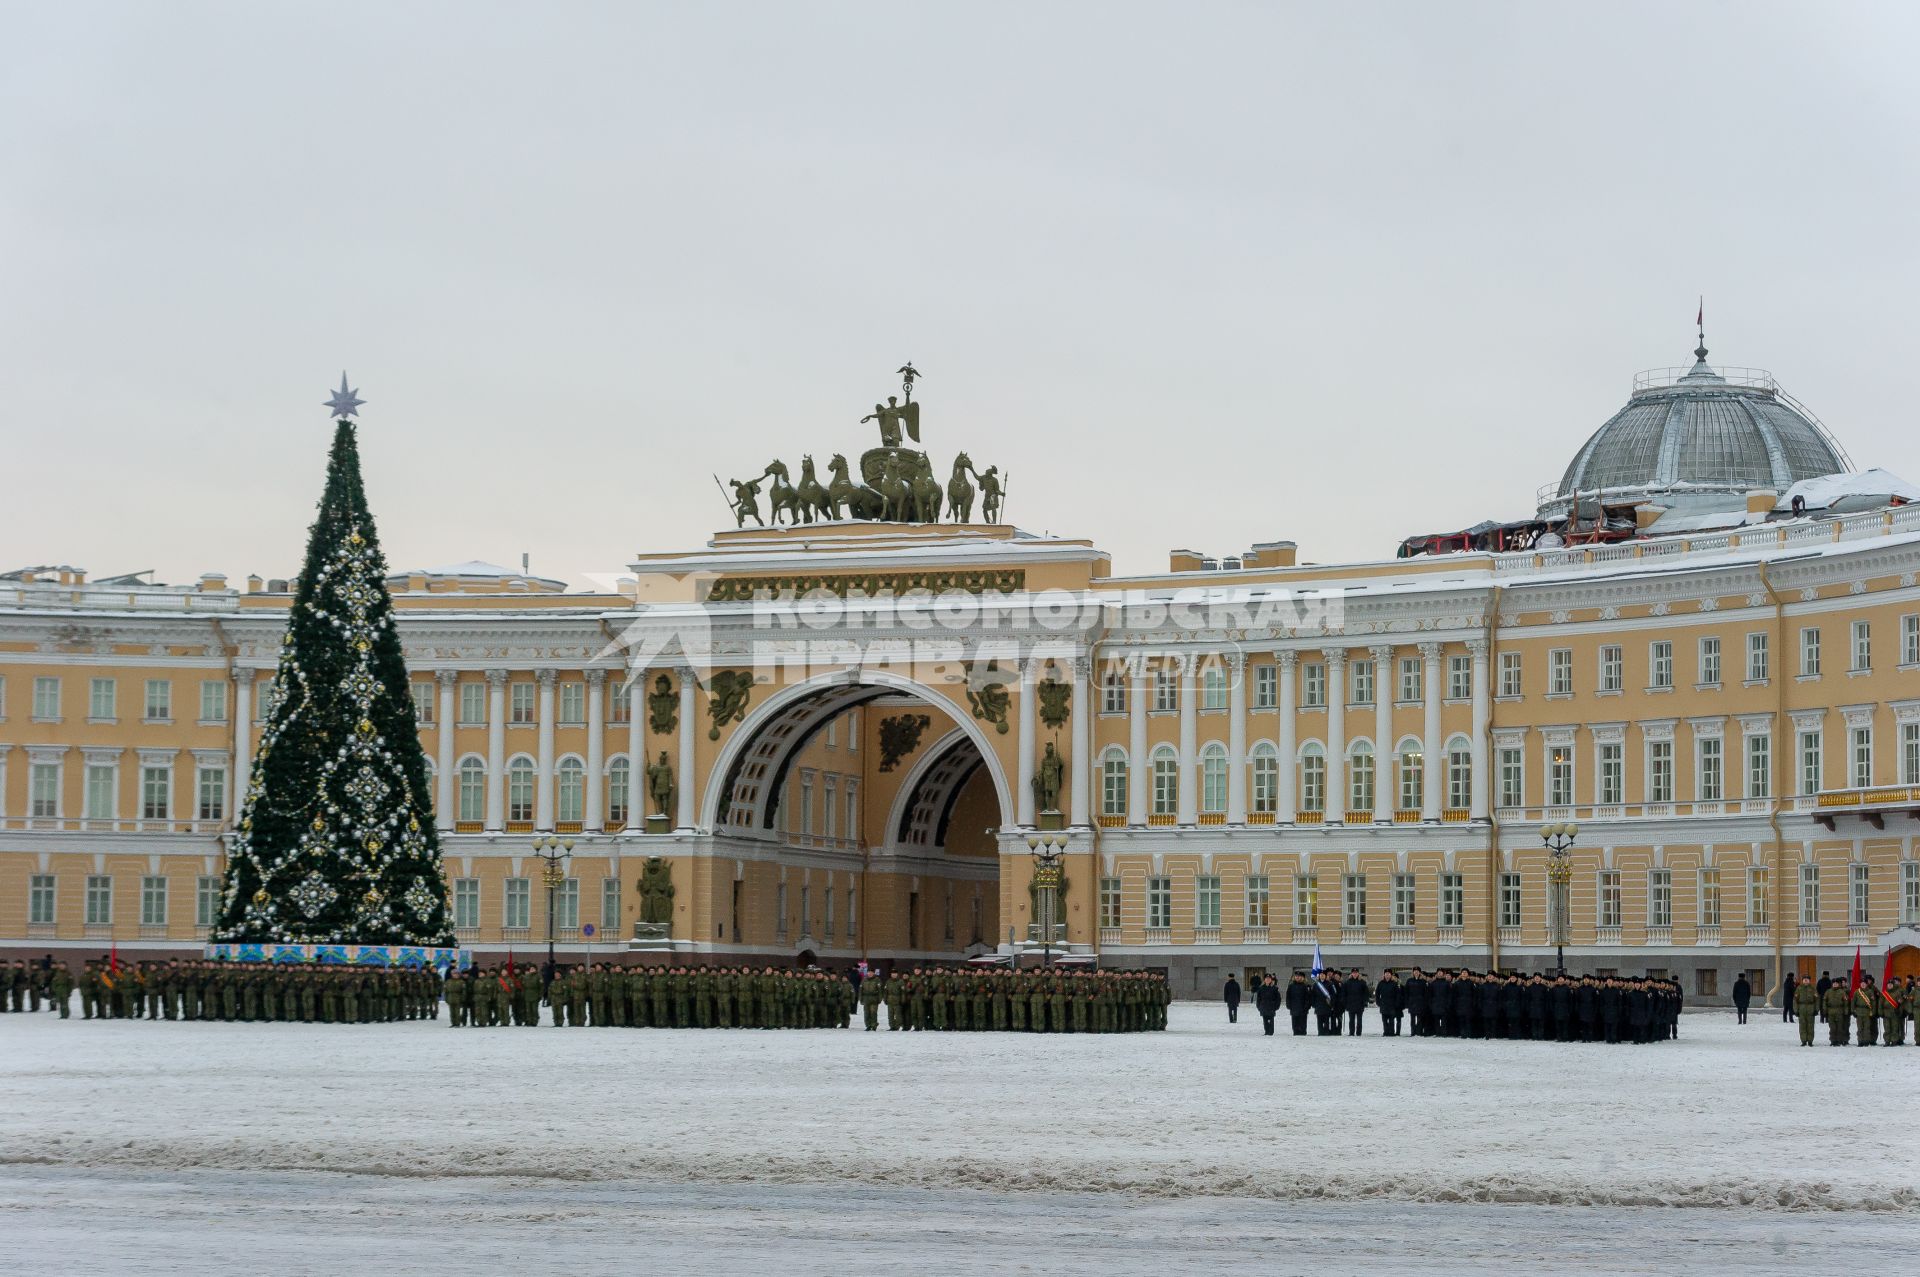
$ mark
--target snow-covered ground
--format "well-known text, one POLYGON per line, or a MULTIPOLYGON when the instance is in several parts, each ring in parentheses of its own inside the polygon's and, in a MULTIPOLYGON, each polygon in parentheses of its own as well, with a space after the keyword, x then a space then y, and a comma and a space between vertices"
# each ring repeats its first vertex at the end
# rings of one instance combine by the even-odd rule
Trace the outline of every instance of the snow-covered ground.
MULTIPOLYGON (((1726 1013, 1688 1014, 1679 1042, 1621 1047, 1378 1037, 1264 1039, 1253 1016, 1229 1027, 1218 1007, 1179 1005, 1167 1033, 1092 1037, 839 1031, 451 1030, 441 1023, 343 1026, 58 1021, 46 1016, 0 1016, 0 1227, 159 1262, 168 1226, 192 1242, 253 1223, 260 1238, 314 1237, 285 1271, 330 1271, 313 1258, 358 1229, 423 1241, 439 1228, 466 1243, 495 1235, 497 1268, 551 1230, 689 1238, 757 1239, 790 1270, 803 1271, 780 1223, 822 1214, 821 1247, 853 1244, 830 1220, 862 1202, 878 1249, 845 1249, 827 1269, 887 1268, 903 1235, 952 1242, 951 1268, 1004 1272, 989 1238, 1015 1243, 1056 1214, 1119 1270, 1144 1217, 1198 1237, 1325 1237, 1330 1256, 1356 1231, 1404 1258, 1451 1238, 1428 1272, 1593 1233, 1617 1253, 1597 1271, 1627 1271, 1631 1236, 1706 1247, 1695 1265, 1746 1238, 1741 1263, 1817 1261, 1822 1241, 1870 1248, 1920 1234, 1920 1141, 1910 1116, 1920 1088, 1920 1049, 1803 1049, 1776 1014, 1739 1027, 1726 1013), (240 1218, 221 1214, 237 1185, 260 1199, 240 1218), (88 1202, 64 1228, 55 1203, 88 1202), (106 1201, 112 1228, 89 1224, 106 1201)), ((1065 1249, 1024 1256, 1030 1271, 1072 1270, 1065 1249)), ((1274 1250, 1231 1256, 1279 1272, 1274 1250)))

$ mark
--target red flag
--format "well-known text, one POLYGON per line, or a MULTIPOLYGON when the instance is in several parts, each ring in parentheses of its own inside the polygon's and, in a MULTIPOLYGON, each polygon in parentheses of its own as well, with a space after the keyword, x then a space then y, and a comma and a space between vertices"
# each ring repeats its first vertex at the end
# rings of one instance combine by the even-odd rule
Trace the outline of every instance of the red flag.
POLYGON ((117 939, 110 944, 110 971, 117 976, 120 966, 117 955, 117 939))
POLYGON ((513 976, 515 969, 515 965, 513 952, 510 946, 506 972, 509 977, 513 976))
POLYGON ((1890 984, 1893 979, 1893 958, 1891 949, 1885 956, 1882 975, 1879 984, 1879 993, 1890 1004, 1894 1004, 1894 999, 1887 991, 1890 984))
POLYGON ((1858 990, 1862 983, 1862 974, 1861 951, 1858 945, 1850 976, 1849 991, 1850 995, 1858 990))

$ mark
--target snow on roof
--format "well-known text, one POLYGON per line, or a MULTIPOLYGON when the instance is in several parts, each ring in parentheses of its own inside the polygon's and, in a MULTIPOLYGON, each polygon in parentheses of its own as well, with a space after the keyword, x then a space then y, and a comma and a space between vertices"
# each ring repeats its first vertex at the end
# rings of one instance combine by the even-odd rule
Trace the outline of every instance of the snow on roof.
POLYGON ((1907 502, 1920 502, 1920 489, 1881 467, 1857 473, 1840 473, 1801 480, 1792 485, 1782 497, 1776 509, 1790 509, 1796 496, 1803 498, 1806 508, 1860 510, 1888 504, 1895 498, 1907 502))
POLYGON ((470 560, 459 563, 424 569, 422 574, 432 576, 479 577, 513 577, 521 574, 513 569, 500 565, 478 560, 470 560))

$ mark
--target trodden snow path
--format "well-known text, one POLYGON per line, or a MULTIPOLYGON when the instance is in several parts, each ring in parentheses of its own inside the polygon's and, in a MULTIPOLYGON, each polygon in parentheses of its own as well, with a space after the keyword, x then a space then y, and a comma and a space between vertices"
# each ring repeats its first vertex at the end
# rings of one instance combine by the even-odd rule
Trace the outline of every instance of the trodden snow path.
POLYGON ((1230 1027, 1217 1006, 1175 1005, 1169 1032, 1128 1036, 520 1028, 450 1031, 445 1022, 354 1026, 59 1021, 45 1014, 0 1016, 0 1164, 116 1170, 323 1171, 422 1177, 489 1176, 666 1183, 861 1183, 910 1188, 1118 1192, 1163 1198, 1238 1197, 1920 1212, 1920 1146, 1906 1117, 1920 1088, 1920 1048, 1803 1048, 1776 1013, 1739 1027, 1728 1013, 1689 1013, 1676 1043, 1620 1046, 1398 1038, 1316 1038, 1262 1037, 1256 1016, 1230 1027))

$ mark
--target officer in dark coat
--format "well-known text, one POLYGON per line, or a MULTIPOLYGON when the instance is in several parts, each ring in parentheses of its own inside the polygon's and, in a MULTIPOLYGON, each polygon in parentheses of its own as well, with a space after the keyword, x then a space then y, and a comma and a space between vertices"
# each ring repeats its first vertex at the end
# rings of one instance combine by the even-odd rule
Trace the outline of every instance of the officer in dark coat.
POLYGON ((1332 976, 1330 985, 1328 976, 1323 973, 1318 975, 1310 982, 1316 1017, 1316 1036, 1339 1036, 1341 1024, 1338 997, 1338 976, 1332 976))
POLYGON ((1636 980, 1631 983, 1626 992, 1625 1002, 1626 1018, 1631 1041, 1637 1044, 1652 1041, 1651 1033, 1653 1018, 1652 996, 1645 982, 1636 980))
POLYGON ((1566 1017, 1571 1015, 1571 995, 1562 978, 1552 983, 1537 975, 1530 980, 1526 990, 1529 1026, 1533 1040, 1545 1039, 1555 1029, 1559 1003, 1564 1001, 1566 1017))
POLYGON ((1415 966, 1405 982, 1405 1004, 1408 1014, 1412 1034, 1418 1036, 1429 1036, 1432 1031, 1430 1012, 1430 984, 1420 968, 1415 966))
POLYGON ((1597 995, 1602 1040, 1610 1045, 1620 1041, 1620 1023, 1622 1016, 1623 991, 1617 980, 1611 979, 1604 982, 1597 995))
POLYGON ((1389 968, 1374 987, 1374 999, 1379 1009, 1383 1036, 1399 1036, 1405 1002, 1405 990, 1389 968))
POLYGON ((1579 1040, 1589 1042, 1599 1040, 1598 997, 1599 993, 1599 983, 1592 977, 1582 977, 1574 991, 1574 1004, 1575 1018, 1578 1024, 1579 1040))
POLYGON ((1255 1002, 1256 1008, 1262 1019, 1264 1036, 1271 1036, 1275 1035, 1275 1019, 1282 1001, 1280 992, 1275 978, 1267 975, 1261 982, 1255 992, 1255 1002))
POLYGON ((1745 1025, 1753 990, 1746 976, 1743 972, 1736 979, 1733 986, 1732 996, 1737 1015, 1737 1023, 1745 1025))
POLYGON ((1362 1033, 1364 1011, 1370 999, 1371 988, 1358 969, 1354 969, 1339 986, 1341 1009, 1345 1012, 1348 1034, 1357 1036, 1362 1033))
POLYGON ((1456 972, 1452 985, 1452 1016, 1457 1025, 1453 1035, 1464 1038, 1479 1037, 1477 1014, 1477 988, 1472 978, 1466 972, 1456 972))
POLYGON ((1237 1010, 1241 1000, 1242 990, 1235 976, 1230 974, 1226 979, 1223 996, 1230 1023, 1237 1023, 1237 1010))
POLYGON ((1457 1036, 1457 1026, 1453 1019, 1452 1002, 1452 981, 1446 969, 1441 967, 1436 973, 1429 984, 1430 1006, 1430 1034, 1457 1036))
POLYGON ((1292 977, 1285 991, 1284 1002, 1290 1017, 1292 1035, 1305 1037, 1307 1030, 1307 1017, 1314 1004, 1311 987, 1302 973, 1296 972, 1292 977))
POLYGON ((1500 998, 1505 1038, 1514 1039, 1525 1036, 1526 1000, 1524 987, 1517 977, 1509 977, 1500 983, 1500 998))
POLYGON ((1479 1036, 1489 1038, 1502 1036, 1499 1020, 1501 1015, 1501 987, 1498 975, 1486 975, 1481 977, 1477 989, 1478 996, 1479 1036))
POLYGON ((1794 996, 1799 983, 1795 973, 1787 973, 1782 988, 1783 992, 1782 1001, 1782 1022, 1790 1022, 1794 1015, 1794 996))

